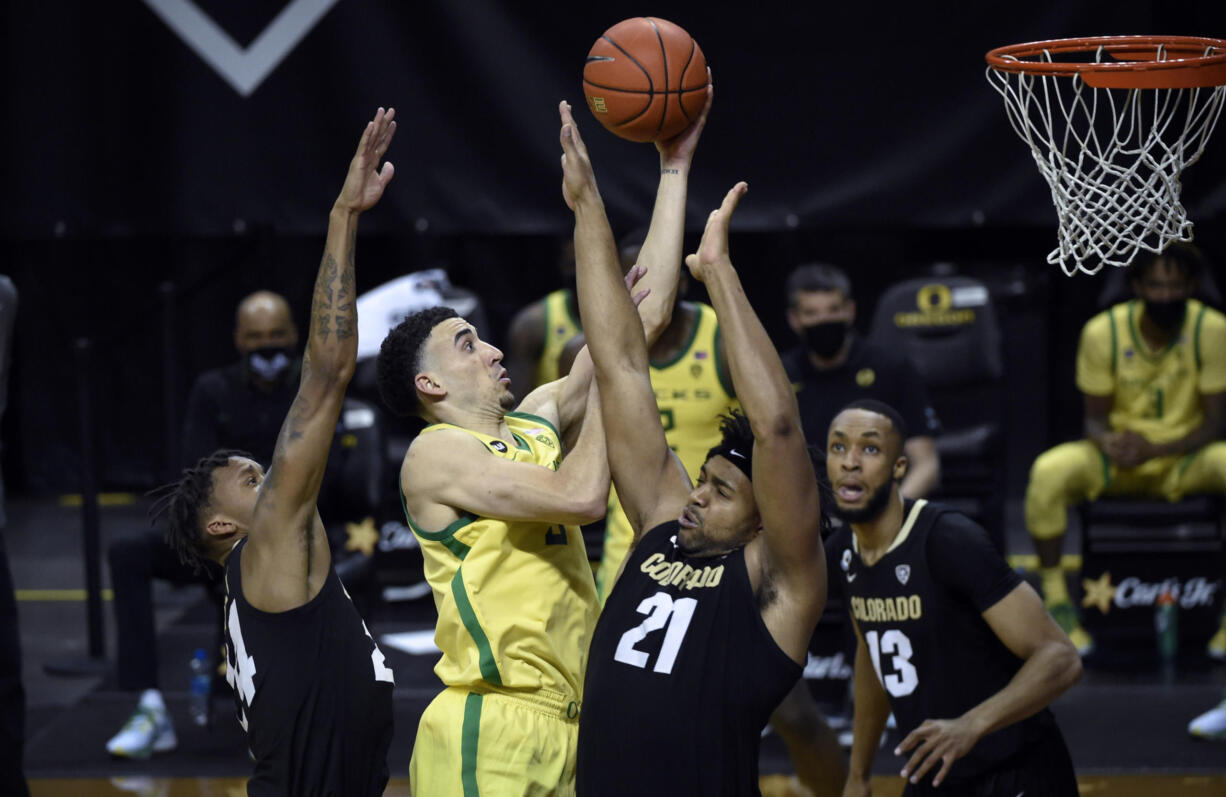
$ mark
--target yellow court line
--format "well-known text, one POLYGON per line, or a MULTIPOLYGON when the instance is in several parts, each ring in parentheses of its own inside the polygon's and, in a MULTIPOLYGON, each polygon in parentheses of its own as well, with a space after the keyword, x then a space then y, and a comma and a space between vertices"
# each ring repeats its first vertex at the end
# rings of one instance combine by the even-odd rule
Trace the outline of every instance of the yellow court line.
MULTIPOLYGON (((1035 571, 1039 570, 1039 560, 1036 554, 1014 554, 1006 557, 1010 567, 1016 570, 1035 571)), ((1066 571, 1079 572, 1082 566, 1082 557, 1078 554, 1068 554, 1061 557, 1060 568, 1066 571)))
MULTIPOLYGON (((87 591, 83 589, 19 589, 15 590, 16 601, 40 602, 71 601, 84 601, 87 597, 87 591)), ((102 600, 107 601, 113 600, 113 592, 110 588, 101 590, 102 600)))
MULTIPOLYGON (((98 494, 98 502, 101 507, 129 506, 136 503, 136 494, 125 492, 104 492, 98 494)), ((73 493, 60 495, 57 502, 60 507, 76 508, 83 506, 83 498, 81 494, 73 493)))

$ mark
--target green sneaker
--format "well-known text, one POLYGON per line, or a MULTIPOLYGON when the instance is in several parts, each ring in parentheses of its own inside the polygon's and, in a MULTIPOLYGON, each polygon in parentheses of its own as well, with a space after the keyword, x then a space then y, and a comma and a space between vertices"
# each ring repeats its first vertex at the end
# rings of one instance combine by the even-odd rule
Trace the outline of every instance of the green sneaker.
POLYGON ((1089 634, 1081 627, 1076 610, 1070 602, 1064 601, 1048 606, 1051 616, 1068 636, 1081 656, 1086 656, 1093 651, 1094 644, 1089 634))

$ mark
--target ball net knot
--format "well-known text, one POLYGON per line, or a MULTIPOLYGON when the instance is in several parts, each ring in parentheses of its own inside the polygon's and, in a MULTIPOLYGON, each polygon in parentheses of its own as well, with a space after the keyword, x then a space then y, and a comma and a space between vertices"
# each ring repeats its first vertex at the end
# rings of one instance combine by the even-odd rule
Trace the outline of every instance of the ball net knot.
MULTIPOLYGON (((1009 53, 999 56, 1005 64, 988 66, 987 79, 1003 98, 1009 123, 1028 147, 1049 188, 1059 218, 1058 246, 1047 255, 1047 263, 1058 264, 1067 275, 1098 272, 1104 265, 1126 266, 1143 250, 1159 254, 1173 241, 1191 241, 1193 226, 1180 199, 1182 171, 1200 158, 1220 115, 1226 86, 1200 86, 1180 88, 1095 87, 1090 71, 1040 71, 1042 65, 1057 66, 1051 49, 1044 48, 1025 63, 1009 53), (1016 63, 1016 71, 1008 69, 1008 62, 1016 63)), ((1107 47, 1099 46, 1092 51, 1093 64, 1116 64, 1107 47)), ((1154 62, 1167 61, 1169 48, 1159 43, 1149 54, 1154 62)), ((1206 45, 1205 57, 1226 51, 1206 45)))

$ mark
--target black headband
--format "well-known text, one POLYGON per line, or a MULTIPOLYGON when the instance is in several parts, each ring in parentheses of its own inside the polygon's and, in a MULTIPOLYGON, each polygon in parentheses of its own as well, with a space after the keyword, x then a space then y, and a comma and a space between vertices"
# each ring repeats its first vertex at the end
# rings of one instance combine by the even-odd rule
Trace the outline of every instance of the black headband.
POLYGON ((751 443, 749 447, 732 445, 722 442, 720 444, 710 449, 707 454, 707 460, 715 456, 721 456, 737 467, 752 483, 752 460, 753 452, 751 443))

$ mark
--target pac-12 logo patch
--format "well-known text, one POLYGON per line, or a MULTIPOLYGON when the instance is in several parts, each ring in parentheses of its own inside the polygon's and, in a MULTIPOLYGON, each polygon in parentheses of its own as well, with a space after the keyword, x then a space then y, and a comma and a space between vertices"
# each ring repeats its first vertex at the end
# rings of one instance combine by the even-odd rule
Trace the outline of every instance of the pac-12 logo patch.
POLYGON ((841 566, 844 571, 849 571, 852 555, 850 548, 844 550, 841 561, 841 566))
POLYGON ((895 569, 895 574, 902 585, 906 585, 909 579, 911 569, 909 564, 900 564, 895 569))
POLYGON ((507 445, 503 442, 498 440, 490 441, 490 446, 495 450, 500 453, 505 453, 508 449, 507 445))

